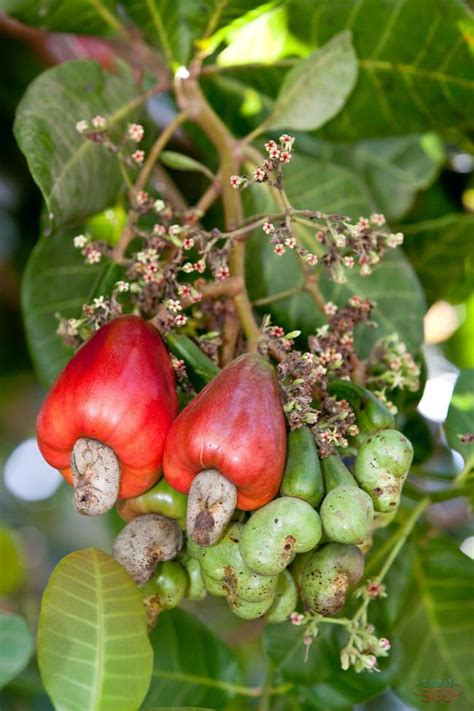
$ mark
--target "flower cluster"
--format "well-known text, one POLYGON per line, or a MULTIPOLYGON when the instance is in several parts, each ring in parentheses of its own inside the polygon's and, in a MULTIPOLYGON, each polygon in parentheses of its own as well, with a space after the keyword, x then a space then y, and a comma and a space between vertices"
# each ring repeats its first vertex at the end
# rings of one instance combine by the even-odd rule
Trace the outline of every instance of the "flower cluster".
POLYGON ((388 656, 391 645, 387 638, 377 638, 374 634, 375 628, 371 625, 362 624, 359 626, 353 626, 348 644, 341 651, 340 656, 342 669, 347 670, 351 665, 358 674, 364 670, 373 671, 381 671, 377 666, 377 658, 388 656))
POLYGON ((367 363, 367 381, 370 386, 377 391, 379 397, 386 400, 386 391, 397 389, 406 389, 413 392, 419 389, 420 368, 396 332, 377 341, 372 350, 367 363))
POLYGON ((143 150, 134 148, 131 153, 130 144, 137 144, 141 142, 144 136, 144 129, 142 125, 134 123, 129 124, 125 132, 120 140, 116 143, 111 137, 107 120, 104 116, 98 115, 89 120, 79 120, 76 124, 76 131, 85 138, 95 143, 99 143, 103 145, 112 153, 119 155, 127 165, 133 166, 140 165, 144 162, 145 154, 143 150))
POLYGON ((295 138, 287 134, 281 134, 278 144, 275 140, 270 140, 265 143, 265 149, 267 153, 267 157, 261 166, 257 167, 250 176, 244 175, 233 175, 230 179, 230 184, 237 189, 244 189, 255 183, 266 183, 276 188, 280 188, 282 184, 282 173, 281 166, 292 161, 292 152, 295 138))

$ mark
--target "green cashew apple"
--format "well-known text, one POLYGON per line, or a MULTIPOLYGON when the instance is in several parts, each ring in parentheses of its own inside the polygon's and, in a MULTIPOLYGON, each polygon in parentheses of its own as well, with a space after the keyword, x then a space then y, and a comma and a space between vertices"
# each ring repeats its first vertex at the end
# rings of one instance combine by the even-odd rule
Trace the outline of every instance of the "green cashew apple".
POLYGON ((357 483, 342 459, 338 454, 334 454, 322 459, 321 463, 325 490, 327 493, 339 486, 352 486, 357 487, 357 483))
POLYGON ((409 440, 401 433, 395 430, 383 430, 369 437, 361 446, 358 452, 354 466, 354 475, 362 489, 367 492, 372 499, 375 510, 384 513, 395 511, 399 503, 402 487, 410 468, 413 456, 413 448, 409 440))
POLYGON ((318 544, 322 532, 319 514, 305 501, 292 497, 282 497, 272 501, 254 513, 245 525, 240 537, 240 548, 244 562, 254 572, 265 576, 275 576, 282 572, 294 558, 295 554, 304 552, 312 549, 318 544))
POLYGON ((147 613, 149 629, 153 628, 159 615, 162 611, 172 609, 177 606, 185 594, 188 586, 188 579, 185 571, 179 563, 172 561, 167 561, 158 565, 156 572, 153 578, 142 586, 140 590, 147 613))
POLYGON ((329 543, 313 553, 305 568, 302 578, 302 596, 305 604, 311 612, 320 614, 324 616, 334 616, 344 605, 348 588, 357 584, 362 576, 364 569, 364 555, 356 546, 336 543, 329 543))
POLYGON ((188 587, 186 595, 187 598, 193 600, 203 600, 206 596, 206 588, 203 581, 201 567, 197 559, 189 557, 187 559, 180 561, 188 575, 188 587))
POLYGON ((266 619, 271 623, 279 623, 285 621, 296 608, 297 604, 297 592, 296 585, 291 574, 288 570, 284 570, 279 576, 274 598, 273 602, 266 615, 266 619))
POLYGON ((371 498, 365 491, 353 486, 339 486, 328 493, 324 499, 320 509, 320 514, 323 530, 326 537, 331 541, 348 544, 361 544, 370 532, 373 522, 374 510, 371 498))
POLYGON ((223 580, 217 580, 207 575, 206 573, 202 572, 202 578, 205 588, 211 595, 219 597, 226 597, 227 593, 225 585, 223 580))

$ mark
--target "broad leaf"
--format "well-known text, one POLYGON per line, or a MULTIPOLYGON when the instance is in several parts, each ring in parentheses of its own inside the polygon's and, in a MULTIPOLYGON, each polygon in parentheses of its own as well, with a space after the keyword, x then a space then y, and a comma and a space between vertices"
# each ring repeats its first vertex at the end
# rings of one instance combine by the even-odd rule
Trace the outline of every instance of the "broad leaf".
POLYGON ((81 60, 67 63, 45 71, 29 87, 18 107, 14 128, 16 139, 27 160, 32 175, 44 197, 52 229, 56 229, 66 223, 79 220, 102 210, 114 201, 121 182, 117 160, 107 152, 105 148, 86 139, 77 132, 75 126, 78 121, 100 115, 106 117, 112 136, 119 140, 125 129, 127 121, 131 120, 138 101, 129 70, 123 66, 113 75, 105 72, 94 62, 81 60))
MULTIPOLYGON (((416 350, 423 340, 422 321, 424 310, 424 300, 419 283, 408 261, 399 249, 386 255, 370 277, 360 277, 355 270, 346 270, 347 283, 334 285, 323 273, 321 280, 321 288, 327 300, 340 304, 345 303, 349 296, 355 294, 373 299, 377 305, 373 312, 373 319, 379 324, 377 329, 365 329, 358 344, 362 355, 366 355, 372 343, 380 337, 397 331, 410 349, 416 350)), ((295 207, 345 214, 355 217, 369 214, 373 208, 363 184, 345 168, 297 156, 287 169, 285 183, 290 200, 295 207)), ((267 237, 260 231, 253 235, 249 243, 247 263, 248 279, 252 299, 258 299, 300 286, 304 280, 300 258, 289 250, 282 256, 276 256, 267 237)), ((308 335, 325 321, 309 294, 301 293, 261 307, 262 312, 271 314, 275 322, 290 330, 298 328, 308 335)), ((263 189, 258 186, 253 191, 256 212, 275 211, 265 196, 263 189)), ((306 246, 316 252, 317 244, 312 233, 306 232, 306 246)), ((322 273, 322 267, 315 267, 322 273)))
POLYGON ((332 0, 294 0, 289 15, 290 29, 302 40, 313 46, 321 46, 336 34, 345 29, 351 29, 359 65, 359 80, 345 107, 327 128, 327 135, 344 140, 360 137, 382 136, 426 130, 427 126, 456 126, 463 129, 473 125, 474 79, 469 45, 472 40, 472 19, 466 4, 457 0, 438 2, 431 0, 387 0, 382 3, 378 0, 341 0, 336 3, 332 0))
POLYGON ((172 151, 163 151, 160 155, 160 161, 166 166, 172 169, 180 171, 200 172, 213 181, 214 176, 210 170, 204 165, 198 161, 184 154, 172 151))
POLYGON ((0 526, 0 558, 1 564, 0 587, 0 597, 14 593, 21 584, 23 579, 23 570, 19 546, 15 536, 6 526, 0 526))
MULTIPOLYGON (((402 667, 397 681, 394 686, 396 691, 408 704, 417 708, 425 708, 423 701, 423 688, 428 686, 449 687, 449 679, 454 692, 461 692, 452 706, 461 711, 472 709, 474 698, 474 668, 472 664, 472 641, 474 633, 472 561, 459 550, 458 543, 445 535, 432 539, 419 540, 413 566, 414 577, 411 595, 404 607, 396 628, 403 648, 402 667)), ((431 707, 437 709, 445 708, 445 704, 431 703, 431 707)))
POLYGON ((30 658, 33 651, 33 639, 30 631, 24 619, 18 615, 2 611, 0 614, 0 689, 2 688, 18 675, 26 666, 30 658))
POLYGON ((466 369, 461 371, 455 386, 448 412, 447 419, 444 426, 448 440, 450 446, 462 454, 466 463, 470 462, 474 467, 474 442, 463 444, 459 438, 459 436, 467 433, 474 434, 474 369, 466 369))
POLYGON ((90 303, 95 296, 108 293, 109 288, 120 278, 117 267, 108 262, 97 265, 86 265, 80 251, 73 246, 73 237, 78 231, 62 229, 50 237, 42 237, 33 250, 29 258, 22 282, 22 306, 27 338, 34 365, 39 377, 45 384, 50 385, 72 355, 72 349, 66 346, 56 333, 58 322, 55 316, 58 313, 67 318, 80 318, 82 314, 81 308, 83 304, 90 303))
POLYGON ((396 671, 398 661, 395 655, 381 661, 381 672, 376 674, 366 672, 358 674, 351 670, 343 672, 340 665, 340 650, 347 642, 347 635, 330 629, 330 625, 321 625, 319 634, 313 644, 305 662, 306 648, 303 640, 304 628, 296 627, 289 622, 266 626, 263 637, 264 648, 284 679, 293 682, 301 687, 300 694, 307 704, 303 708, 344 709, 367 700, 375 696, 388 686, 396 671))
MULTIPOLYGON (((251 10, 259 13, 259 6, 251 0, 209 0, 203 3, 198 0, 128 0, 125 7, 127 13, 144 33, 149 42, 160 47, 170 66, 187 65, 198 42, 202 46, 206 46, 206 40, 219 30, 251 10)), ((262 11, 269 4, 262 3, 262 11)))
POLYGON ((56 709, 66 711, 105 711, 112 708, 137 709, 144 697, 149 686, 152 664, 152 651, 147 635, 146 613, 137 588, 123 568, 112 558, 99 550, 88 548, 67 555, 53 571, 43 597, 38 630, 38 659, 43 682, 56 709))
POLYGON ((155 629, 149 637, 155 652, 155 660, 150 689, 143 707, 144 711, 149 711, 158 704, 170 704, 175 705, 198 704, 215 708, 223 708, 226 702, 235 692, 232 687, 239 682, 239 673, 234 655, 213 633, 191 615, 183 610, 178 609, 162 614, 155 629))
POLYGON ((105 0, 86 2, 82 0, 0 0, 0 10, 26 24, 54 32, 66 32, 96 35, 107 35, 114 31, 114 19, 113 12, 116 5, 115 0, 105 0))
POLYGON ((406 236, 405 245, 409 256, 422 282, 429 301, 431 302, 441 298, 456 303, 469 296, 474 286, 474 267, 471 255, 474 230, 474 215, 462 214, 450 214, 437 219, 403 226, 403 230, 406 236))
POLYGON ((432 134, 360 141, 350 145, 326 141, 316 141, 313 148, 313 140, 304 138, 298 142, 298 148, 318 158, 347 167, 364 182, 378 210, 384 214, 388 220, 399 220, 412 206, 418 191, 425 189, 432 183, 438 173, 444 158, 443 148, 438 137, 432 134))
POLYGON ((326 45, 298 64, 287 74, 282 84, 271 115, 264 123, 265 127, 270 129, 309 130, 317 129, 337 114, 344 105, 357 80, 357 59, 352 44, 350 32, 346 31, 332 38, 326 45))

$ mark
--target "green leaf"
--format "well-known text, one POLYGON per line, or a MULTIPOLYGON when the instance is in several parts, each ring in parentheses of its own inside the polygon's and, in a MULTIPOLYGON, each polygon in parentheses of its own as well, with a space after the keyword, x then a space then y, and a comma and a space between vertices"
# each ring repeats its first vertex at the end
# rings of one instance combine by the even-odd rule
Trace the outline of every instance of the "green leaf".
POLYGON ((10 595, 16 591, 23 581, 23 569, 21 561, 21 556, 18 543, 12 531, 4 526, 0 526, 0 559, 2 568, 2 572, 0 578, 0 597, 6 595, 10 595))
MULTIPOLYGON (((377 305, 373 312, 373 319, 379 324, 377 329, 364 329, 358 340, 358 347, 362 357, 367 354, 376 339, 397 331, 410 349, 415 350, 420 346, 423 336, 422 321, 425 309, 424 298, 417 277, 402 251, 398 249, 388 253, 370 277, 360 277, 355 270, 346 270, 347 284, 331 283, 320 267, 315 267, 323 274, 320 285, 326 299, 338 304, 344 304, 348 297, 354 294, 373 299, 377 305)), ((373 206, 363 184, 350 172, 339 166, 296 156, 286 171, 285 183, 290 200, 295 207, 348 215, 354 217, 371 213, 373 206)), ((246 264, 250 294, 253 300, 267 297, 301 285, 304 280, 300 258, 289 250, 282 256, 275 255, 269 240, 260 230, 250 238, 246 264)), ((276 323, 288 330, 298 328, 307 336, 325 321, 309 294, 301 293, 261 307, 262 313, 270 313, 276 323)), ((275 211, 266 199, 263 189, 257 186, 252 192, 256 212, 275 211)), ((314 251, 318 248, 313 235, 305 231, 305 245, 314 251)))
POLYGON ((349 169, 364 182, 378 211, 383 213, 390 220, 399 220, 413 205, 417 192, 426 188, 434 181, 444 159, 444 150, 439 138, 434 134, 427 134, 361 141, 351 145, 319 140, 312 146, 313 139, 302 138, 297 147, 317 158, 341 165, 349 169))
POLYGON ((344 105, 357 80, 357 59, 352 44, 350 32, 346 31, 334 37, 326 44, 306 59, 297 64, 286 76, 282 84, 271 115, 264 123, 265 127, 271 129, 314 130, 320 127, 336 115, 344 105))
POLYGON ((321 625, 319 633, 309 652, 308 658, 305 662, 306 648, 303 639, 305 629, 296 627, 289 622, 276 625, 267 625, 263 635, 264 649, 285 680, 291 681, 300 686, 300 694, 307 704, 303 708, 312 707, 326 709, 342 709, 367 700, 377 695, 387 687, 396 672, 398 661, 395 654, 390 658, 381 660, 381 672, 376 674, 364 673, 358 674, 352 670, 343 672, 340 665, 340 651, 347 643, 347 634, 332 630, 329 625, 321 625))
POLYGON ((444 425, 449 444, 454 449, 461 453, 466 463, 471 462, 474 466, 474 443, 464 444, 459 440, 459 435, 470 433, 474 433, 474 369, 467 369, 462 370, 456 382, 449 408, 447 419, 444 425))
MULTIPOLYGON (((452 706, 461 711, 471 709, 474 701, 474 669, 471 658, 472 642, 474 633, 472 561, 460 551, 456 541, 444 535, 439 535, 434 539, 429 536, 419 539, 413 566, 414 579, 411 593, 395 629, 403 648, 402 667, 394 689, 408 704, 424 709, 422 689, 431 683, 435 686, 444 687, 444 683, 438 684, 435 680, 451 680, 455 692, 462 691, 452 706)), ((433 704, 429 706, 436 709, 445 708, 445 704, 433 704)))
POLYGON ((458 303, 470 295, 474 286, 474 262, 472 256, 472 242, 474 230, 474 215, 455 213, 436 219, 408 225, 402 227, 405 234, 405 248, 423 284, 428 300, 432 302, 441 298, 458 303))
POLYGON ((235 657, 231 652, 210 630, 188 613, 178 609, 161 614, 158 623, 150 638, 155 654, 155 661, 150 689, 143 706, 144 711, 150 711, 157 703, 180 704, 199 704, 216 708, 224 708, 226 701, 236 693, 235 684, 239 683, 240 677, 235 657))
POLYGON ((120 278, 118 266, 108 262, 96 265, 86 265, 80 251, 73 246, 73 237, 77 232, 70 229, 63 229, 49 237, 42 237, 33 250, 29 258, 22 282, 22 307, 28 343, 36 371, 41 380, 50 385, 73 354, 73 350, 65 345, 56 333, 58 322, 54 315, 58 313, 67 318, 80 318, 82 314, 81 308, 83 304, 90 303, 95 296, 109 293, 111 286, 120 278))
POLYGON ((27 160, 31 174, 43 194, 52 229, 56 229, 66 223, 80 220, 103 209, 113 203, 121 183, 121 178, 117 160, 107 152, 104 147, 86 139, 77 132, 75 126, 78 121, 100 115, 105 116, 113 138, 120 139, 140 100, 136 95, 129 69, 122 65, 115 74, 106 73, 94 62, 81 60, 66 63, 45 71, 30 85, 18 107, 14 128, 16 139, 27 160))
POLYGON ((321 0, 315 4, 312 0, 294 0, 289 18, 290 28, 299 39, 317 48, 344 29, 351 29, 359 64, 359 80, 345 107, 327 127, 326 135, 343 140, 419 132, 429 127, 457 127, 464 130, 473 125, 474 81, 470 48, 472 41, 472 17, 466 4, 457 0, 438 2, 431 0, 360 0, 356 3, 351 0, 321 0))
POLYGON ((0 689, 21 673, 28 663, 33 651, 33 639, 30 631, 24 619, 18 615, 1 611, 0 614, 0 689))
POLYGON ((210 170, 204 165, 198 161, 186 155, 172 151, 163 151, 160 155, 160 161, 166 166, 175 170, 181 171, 198 172, 202 173, 211 180, 214 180, 214 176, 210 170))
POLYGON ((87 3, 82 0, 0 0, 0 10, 24 23, 38 28, 55 32, 64 32, 79 33, 85 35, 107 35, 114 30, 114 17, 112 12, 116 4, 115 0, 91 0, 87 3))
POLYGON ((145 696, 150 680, 152 665, 152 651, 147 635, 146 613, 137 588, 123 568, 110 556, 92 547, 68 554, 53 571, 42 599, 38 636, 38 659, 43 682, 55 708, 70 711, 106 711, 112 708, 137 709, 145 696))
POLYGON ((142 30, 149 42, 160 47, 169 65, 175 68, 179 65, 187 65, 191 57, 195 44, 205 45, 204 39, 208 38, 218 30, 249 11, 255 9, 255 3, 251 0, 209 0, 203 3, 198 0, 129 0, 126 4, 126 12, 142 30))

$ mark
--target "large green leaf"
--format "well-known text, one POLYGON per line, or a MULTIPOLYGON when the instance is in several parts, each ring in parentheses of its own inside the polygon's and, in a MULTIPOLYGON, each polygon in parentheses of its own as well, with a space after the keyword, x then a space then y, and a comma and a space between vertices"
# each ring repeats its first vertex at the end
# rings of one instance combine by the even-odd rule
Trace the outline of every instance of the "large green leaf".
POLYGON ((428 134, 361 141, 350 145, 304 138, 297 144, 303 151, 322 159, 345 166, 362 179, 379 211, 383 213, 389 220, 399 220, 411 207, 418 191, 427 188, 435 178, 444 159, 444 152, 439 139, 433 134, 428 134))
POLYGON ((39 622, 38 641, 38 659, 44 685, 57 711, 107 711, 113 707, 133 711, 139 707, 149 686, 152 667, 152 650, 148 639, 146 615, 138 589, 123 568, 112 558, 99 550, 88 548, 67 555, 53 571, 43 597, 39 622))
POLYGON ((18 615, 2 611, 0 614, 0 689, 2 688, 18 675, 26 666, 31 656, 33 649, 33 639, 30 631, 25 621, 18 615))
POLYGON ((186 65, 191 57, 196 41, 210 36, 237 18, 252 10, 252 17, 269 6, 261 2, 262 10, 258 10, 260 4, 250 0, 208 0, 204 3, 199 0, 128 0, 125 5, 127 13, 142 30, 149 42, 160 47, 169 64, 176 66, 180 64, 186 65))
POLYGON ((149 637, 155 652, 155 661, 150 689, 143 707, 144 711, 148 711, 159 704, 198 704, 220 709, 232 695, 232 684, 238 684, 240 676, 234 655, 213 633, 191 615, 183 610, 178 609, 161 614, 156 628, 149 637))
POLYGON ((461 371, 456 383, 450 404, 447 419, 445 423, 445 430, 450 446, 462 454, 466 462, 470 462, 474 467, 474 443, 464 444, 459 440, 459 435, 469 433, 474 434, 474 369, 466 369, 461 371))
POLYGON ((110 20, 110 15, 117 4, 115 0, 91 0, 84 2, 84 0, 0 0, 0 10, 25 23, 42 29, 59 32, 68 32, 84 34, 100 35, 109 34, 113 28, 110 23, 114 23, 113 14, 110 20))
MULTIPOLYGON (((473 597, 474 585, 472 570, 472 561, 459 550, 458 543, 443 534, 434 539, 419 539, 413 566, 414 577, 411 595, 395 628, 403 647, 403 665, 394 687, 407 703, 418 708, 424 708, 422 688, 431 685, 445 687, 445 680, 451 680, 455 691, 463 691, 453 704, 456 711, 472 710, 474 699, 474 667, 472 663, 472 641, 474 633, 473 597)), ((446 703, 431 703, 428 707, 438 710, 446 708, 446 703)))
POLYGON ((81 60, 67 63, 45 71, 29 87, 18 107, 14 128, 16 138, 27 160, 32 176, 42 192, 47 208, 52 229, 56 229, 66 223, 79 220, 100 211, 113 202, 121 182, 117 160, 106 152, 105 148, 83 138, 75 129, 76 121, 91 118, 98 114, 106 117, 113 136, 120 137, 138 104, 130 72, 123 66, 114 74, 105 73, 96 62, 81 60))
POLYGON ((333 709, 345 709, 375 696, 388 686, 396 671, 398 662, 395 654, 388 659, 381 661, 381 672, 376 674, 366 672, 358 674, 351 670, 343 672, 340 665, 340 650, 347 642, 347 635, 336 633, 326 625, 321 625, 320 631, 305 661, 306 649, 303 639, 305 629, 296 627, 289 622, 276 625, 267 625, 264 632, 263 641, 265 650, 283 678, 300 686, 300 698, 305 700, 304 708, 333 709))
POLYGON ((10 529, 4 526, 0 526, 0 559, 1 563, 0 588, 0 597, 6 595, 12 595, 21 584, 23 579, 23 568, 21 560, 21 555, 18 543, 14 534, 10 529))
POLYGON ((423 284, 429 302, 442 298, 457 303, 470 295, 474 286, 474 263, 472 253, 472 248, 474 229, 474 215, 454 213, 436 219, 404 226, 403 230, 406 236, 405 245, 409 256, 423 284))
POLYGON ((66 318, 80 318, 82 304, 91 303, 94 296, 108 293, 108 288, 119 278, 116 267, 108 262, 97 265, 86 265, 80 251, 73 246, 73 237, 76 232, 70 229, 63 229, 51 236, 41 238, 30 255, 24 275, 22 286, 22 307, 28 343, 36 370, 40 378, 45 384, 50 385, 72 355, 72 349, 66 346, 56 334, 58 323, 55 314, 59 313, 66 318))
POLYGON ((321 46, 337 33, 345 29, 352 30, 356 53, 359 59, 359 80, 344 109, 327 127, 327 134, 342 139, 412 133, 434 126, 466 128, 473 125, 474 80, 470 50, 472 39, 472 18, 466 4, 460 0, 355 0, 293 0, 289 20, 292 31, 311 46, 321 46))
MULTIPOLYGON (((365 329, 359 343, 361 354, 366 355, 374 340, 397 331, 410 348, 416 350, 422 342, 422 319, 424 312, 424 299, 417 277, 400 249, 388 254, 370 277, 360 277, 355 270, 347 270, 347 284, 334 284, 324 275, 321 280, 321 287, 326 299, 340 304, 345 302, 350 295, 356 294, 373 299, 377 304, 372 316, 379 326, 375 329, 365 329)), ((285 184, 291 201, 295 207, 344 214, 355 217, 370 213, 374 206, 362 182, 347 170, 339 166, 297 156, 286 172, 285 184)), ((301 261, 294 253, 288 251, 282 256, 276 256, 267 237, 261 231, 253 235, 249 243, 247 263, 248 280, 252 299, 259 299, 300 285, 303 280, 301 261)), ((289 330, 297 328, 308 334, 314 331, 324 320, 308 293, 302 293, 261 307, 263 311, 271 313, 275 321, 289 330)), ((256 187, 253 194, 259 212, 272 209, 265 197, 262 188, 256 187)), ((316 250, 316 243, 308 233, 308 246, 316 250)))
POLYGON ((271 129, 308 130, 317 129, 337 114, 344 105, 356 82, 358 69, 356 56, 352 44, 350 32, 346 31, 334 37, 323 47, 295 66, 286 76, 282 84, 271 115, 265 122, 265 126, 271 129))

